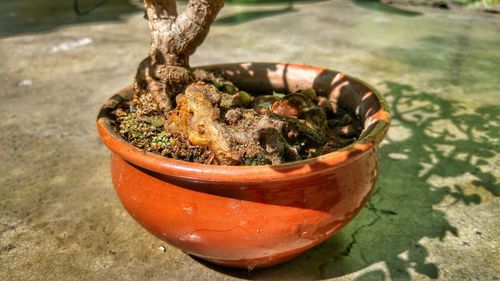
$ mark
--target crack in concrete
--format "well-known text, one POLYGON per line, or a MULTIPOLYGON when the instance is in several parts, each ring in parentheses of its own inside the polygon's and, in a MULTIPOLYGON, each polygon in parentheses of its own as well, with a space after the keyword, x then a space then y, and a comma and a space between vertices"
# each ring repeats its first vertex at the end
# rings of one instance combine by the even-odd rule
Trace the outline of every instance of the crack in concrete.
MULTIPOLYGON (((365 229, 371 227, 383 218, 379 214, 379 212, 385 215, 393 215, 397 213, 390 210, 380 209, 376 208, 372 202, 371 198, 366 204, 366 208, 375 215, 375 218, 369 222, 358 227, 351 235, 351 241, 342 252, 342 256, 349 256, 354 245, 358 242, 357 237, 360 232, 365 229)), ((318 272, 321 278, 326 278, 327 275, 325 273, 328 267, 328 264, 333 260, 341 258, 337 256, 338 257, 334 257, 326 262, 319 265, 318 272)), ((372 195, 372 196, 378 193, 379 189, 377 189, 372 195)), ((365 262, 366 260, 362 253, 361 257, 365 262)))
POLYGON ((375 208, 371 201, 368 201, 366 207, 369 211, 370 211, 376 216, 373 220, 366 224, 362 225, 355 230, 351 235, 351 241, 347 246, 342 253, 343 256, 347 256, 349 255, 351 251, 353 246, 357 243, 357 236, 359 232, 366 228, 368 228, 372 226, 380 220, 381 220, 381 216, 378 213, 379 210, 375 208))

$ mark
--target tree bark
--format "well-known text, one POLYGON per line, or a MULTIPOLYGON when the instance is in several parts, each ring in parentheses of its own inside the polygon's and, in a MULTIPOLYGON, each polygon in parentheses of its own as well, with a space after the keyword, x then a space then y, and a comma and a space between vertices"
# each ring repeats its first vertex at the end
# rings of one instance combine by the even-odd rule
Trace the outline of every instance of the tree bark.
POLYGON ((196 49, 205 39, 216 16, 224 4, 224 0, 189 0, 186 9, 182 14, 178 15, 175 0, 144 0, 146 9, 145 17, 148 21, 151 32, 151 47, 149 56, 142 61, 136 74, 135 87, 136 92, 132 102, 133 106, 142 114, 156 114, 161 113, 165 115, 174 107, 176 95, 183 91, 192 80, 189 64, 189 57, 194 53, 196 49))

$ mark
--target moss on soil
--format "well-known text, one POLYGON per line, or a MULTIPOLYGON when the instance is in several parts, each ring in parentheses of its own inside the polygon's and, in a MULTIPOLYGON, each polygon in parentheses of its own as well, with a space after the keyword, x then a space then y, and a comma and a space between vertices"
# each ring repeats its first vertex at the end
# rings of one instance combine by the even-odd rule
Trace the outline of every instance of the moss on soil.
MULTIPOLYGON (((290 102, 291 97, 302 99, 306 99, 309 104, 306 109, 313 107, 314 111, 300 118, 286 116, 287 120, 292 120, 297 124, 289 126, 305 125, 310 127, 313 122, 323 122, 316 120, 319 116, 325 116, 326 123, 325 127, 327 139, 316 143, 306 140, 300 138, 286 137, 281 140, 296 153, 292 156, 283 154, 278 163, 284 163, 311 158, 337 150, 354 142, 361 135, 362 127, 359 118, 341 108, 334 110, 325 98, 316 96, 314 90, 306 89, 297 93, 280 93, 274 92, 256 97, 238 89, 233 83, 220 77, 204 73, 196 80, 202 80, 214 86, 220 92, 219 113, 220 119, 227 123, 239 123, 231 129, 245 131, 241 121, 233 121, 231 114, 239 114, 240 119, 249 117, 248 111, 264 115, 271 114, 276 118, 278 114, 272 113, 271 108, 284 104, 277 112, 289 113, 294 108, 290 102)), ((129 103, 123 103, 113 113, 117 130, 122 137, 138 148, 166 157, 193 162, 208 164, 219 164, 213 151, 203 145, 195 145, 186 137, 173 131, 169 132, 165 128, 165 117, 160 114, 146 116, 140 115, 132 110, 129 103)), ((258 151, 251 153, 241 153, 240 165, 251 166, 273 164, 272 160, 266 152, 266 145, 262 144, 259 148, 259 139, 249 139, 246 143, 255 143, 258 151)), ((245 120, 244 125, 254 127, 253 120, 245 120)), ((235 150, 241 149, 241 145, 234 145, 235 150)))

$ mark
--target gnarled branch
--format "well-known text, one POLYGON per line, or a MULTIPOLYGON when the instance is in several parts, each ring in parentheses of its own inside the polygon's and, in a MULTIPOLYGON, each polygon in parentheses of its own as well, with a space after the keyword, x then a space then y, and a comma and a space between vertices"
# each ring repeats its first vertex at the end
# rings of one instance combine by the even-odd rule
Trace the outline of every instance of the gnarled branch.
POLYGON ((152 112, 160 112, 167 114, 173 107, 175 96, 185 88, 191 80, 191 75, 189 69, 189 58, 206 37, 210 27, 225 1, 221 0, 190 0, 185 11, 178 16, 176 1, 172 0, 144 0, 146 9, 146 18, 148 19, 151 32, 151 48, 149 56, 140 65, 136 77, 136 94, 133 100, 134 105, 145 114, 152 112))

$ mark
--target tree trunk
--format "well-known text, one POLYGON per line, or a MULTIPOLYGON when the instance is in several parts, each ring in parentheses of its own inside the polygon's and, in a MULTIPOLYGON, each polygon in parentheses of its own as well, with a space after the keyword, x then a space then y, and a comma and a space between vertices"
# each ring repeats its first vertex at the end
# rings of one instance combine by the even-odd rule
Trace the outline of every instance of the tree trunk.
POLYGON ((149 56, 142 61, 136 74, 135 87, 136 92, 132 102, 133 106, 142 114, 167 114, 174 106, 176 95, 183 91, 192 80, 189 64, 189 58, 200 44, 204 41, 216 16, 224 4, 224 0, 189 0, 186 9, 182 14, 178 15, 175 0, 144 0, 146 9, 145 17, 149 22, 151 33, 151 47, 149 56))

